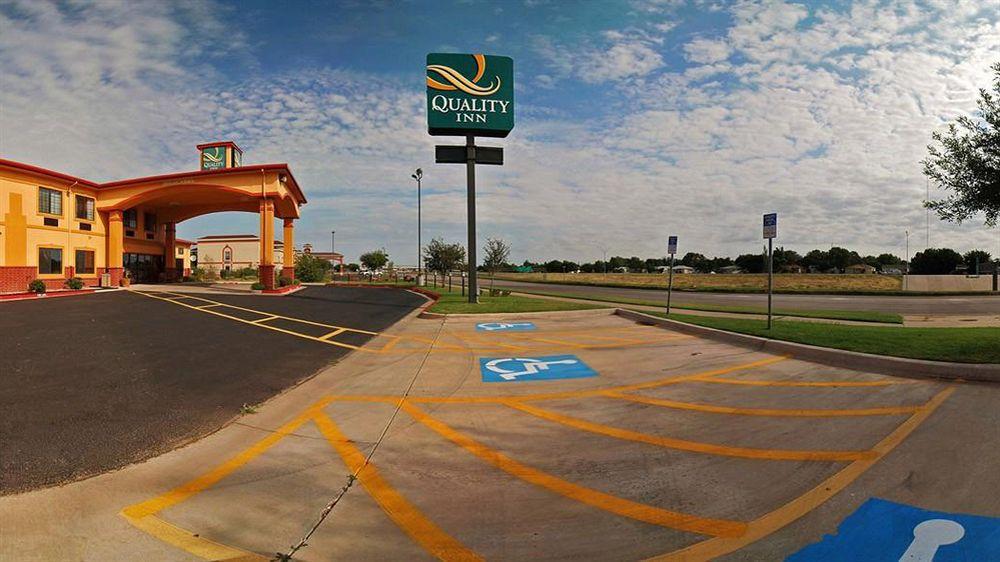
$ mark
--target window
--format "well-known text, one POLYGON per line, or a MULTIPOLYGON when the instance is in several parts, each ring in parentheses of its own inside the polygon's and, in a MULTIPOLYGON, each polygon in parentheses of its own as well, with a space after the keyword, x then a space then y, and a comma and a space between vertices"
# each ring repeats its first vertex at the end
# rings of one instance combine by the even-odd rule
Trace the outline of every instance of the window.
POLYGON ((94 199, 79 195, 75 195, 76 207, 76 218, 84 220, 93 221, 95 217, 95 204, 94 199))
POLYGON ((130 229, 137 229, 137 211, 134 209, 129 209, 123 212, 123 227, 130 229))
POLYGON ((151 232, 155 231, 156 227, 156 215, 151 213, 144 213, 144 228, 147 232, 151 232))
POLYGON ((58 248, 39 248, 38 263, 38 268, 39 274, 59 274, 63 273, 62 268, 62 249, 58 248))
POLYGON ((39 187, 38 208, 38 213, 43 213, 57 215, 62 215, 62 191, 39 187))
POLYGON ((226 262, 230 262, 232 259, 232 250, 228 247, 227 246, 224 250, 223 259, 226 262))
POLYGON ((94 256, 95 255, 94 251, 86 250, 76 250, 75 255, 75 269, 77 274, 93 274, 95 271, 94 256))

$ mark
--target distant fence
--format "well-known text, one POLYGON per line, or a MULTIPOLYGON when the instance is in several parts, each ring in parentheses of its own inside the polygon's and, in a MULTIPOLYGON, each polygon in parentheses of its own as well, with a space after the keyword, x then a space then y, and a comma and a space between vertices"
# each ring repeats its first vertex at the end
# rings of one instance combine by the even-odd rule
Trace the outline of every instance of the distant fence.
POLYGON ((904 277, 903 289, 907 291, 924 292, 961 292, 990 291, 994 290, 992 273, 978 276, 950 275, 909 275, 904 277))

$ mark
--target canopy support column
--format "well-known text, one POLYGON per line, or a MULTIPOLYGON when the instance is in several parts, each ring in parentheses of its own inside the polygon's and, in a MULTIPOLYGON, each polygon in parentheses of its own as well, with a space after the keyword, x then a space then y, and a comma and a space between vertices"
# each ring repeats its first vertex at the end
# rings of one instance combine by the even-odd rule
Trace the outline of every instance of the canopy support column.
POLYGON ((290 282, 294 280, 295 276, 294 271, 294 219, 290 218, 283 218, 283 260, 281 272, 281 277, 290 282))
POLYGON ((107 243, 105 261, 106 263, 105 272, 111 274, 111 286, 119 286, 124 275, 123 262, 124 237, 123 218, 123 214, 121 210, 110 210, 108 214, 107 237, 107 243))
POLYGON ((165 222, 164 253, 164 281, 169 282, 175 282, 180 280, 184 270, 178 271, 176 267, 176 222, 165 222))
POLYGON ((264 286, 265 290, 271 290, 275 288, 274 242, 274 204, 271 199, 263 198, 260 204, 260 251, 259 280, 264 286))

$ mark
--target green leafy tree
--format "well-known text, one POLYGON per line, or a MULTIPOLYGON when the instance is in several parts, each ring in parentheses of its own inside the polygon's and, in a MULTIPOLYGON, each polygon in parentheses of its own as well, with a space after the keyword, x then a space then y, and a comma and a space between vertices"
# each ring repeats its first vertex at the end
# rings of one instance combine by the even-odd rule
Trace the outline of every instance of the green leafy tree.
POLYGON ((930 248, 914 255, 910 265, 910 269, 911 273, 929 275, 953 273, 957 267, 963 263, 963 257, 953 250, 945 248, 930 248))
POLYGON ((949 194, 945 199, 926 201, 925 206, 935 211, 941 219, 951 222, 961 222, 980 212, 984 213, 987 226, 995 226, 1000 216, 1000 62, 990 67, 995 72, 992 92, 980 88, 977 117, 962 116, 948 126, 945 132, 934 132, 932 137, 936 144, 928 145, 929 156, 922 161, 924 174, 949 194))
POLYGON ((739 266, 744 271, 748 273, 763 273, 767 271, 767 266, 766 255, 762 254, 744 254, 737 257, 734 261, 735 265, 739 266))
POLYGON ((307 253, 296 255, 294 269, 295 278, 303 282, 316 282, 323 281, 328 273, 332 268, 332 264, 328 261, 311 255, 307 253))
POLYGON ((509 258, 511 248, 509 243, 499 238, 488 238, 484 249, 484 256, 483 265, 491 274, 491 279, 490 288, 493 289, 494 278, 497 271, 506 266, 507 261, 509 258))
POLYGON ((385 267, 389 260, 389 256, 385 249, 381 249, 370 251, 363 254, 358 258, 364 268, 370 271, 377 271, 385 267))
POLYGON ((832 247, 828 253, 831 267, 837 268, 839 272, 844 272, 848 266, 862 263, 862 259, 857 252, 848 250, 840 247, 832 247))
POLYGON ((980 273, 980 269, 991 263, 991 255, 989 252, 982 250, 972 250, 963 255, 964 262, 968 271, 976 274, 980 273))
MULTIPOLYGON (((447 244, 441 239, 435 238, 425 247, 425 267, 429 270, 444 274, 449 272, 462 266, 465 260, 466 255, 465 248, 461 245, 457 243, 451 244, 447 244)), ((530 265, 529 262, 524 262, 526 266, 530 265)))

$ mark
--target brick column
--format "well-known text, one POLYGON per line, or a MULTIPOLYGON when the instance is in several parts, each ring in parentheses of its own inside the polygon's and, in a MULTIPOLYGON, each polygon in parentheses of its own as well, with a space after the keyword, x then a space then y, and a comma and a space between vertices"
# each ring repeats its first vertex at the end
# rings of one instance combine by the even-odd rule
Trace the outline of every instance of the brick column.
POLYGON ((281 277, 289 281, 293 281, 295 277, 294 272, 294 219, 286 217, 283 221, 283 262, 281 272, 281 277))
POLYGON ((260 257, 259 274, 260 282, 264 285, 265 289, 275 289, 274 242, 274 203, 269 199, 265 198, 260 201, 260 257))

